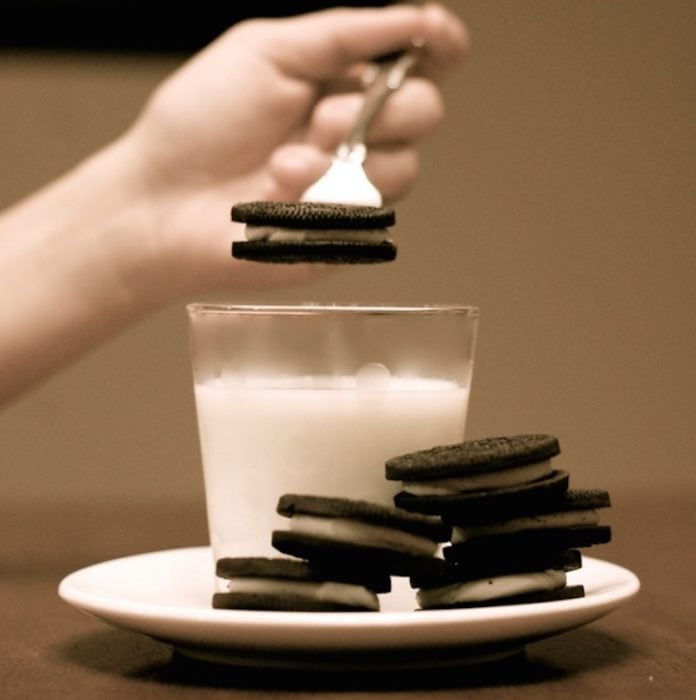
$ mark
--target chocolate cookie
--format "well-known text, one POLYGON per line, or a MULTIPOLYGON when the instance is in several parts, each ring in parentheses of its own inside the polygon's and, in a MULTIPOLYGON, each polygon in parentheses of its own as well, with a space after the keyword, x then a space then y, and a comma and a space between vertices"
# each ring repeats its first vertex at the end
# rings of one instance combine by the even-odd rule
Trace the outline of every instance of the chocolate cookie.
POLYGON ((328 566, 353 566, 362 569, 406 576, 419 571, 432 569, 442 563, 439 553, 439 543, 449 540, 451 528, 438 519, 360 500, 291 494, 280 497, 277 509, 280 514, 289 518, 291 522, 288 530, 277 530, 272 533, 272 544, 278 551, 328 566))
POLYGON ((308 263, 349 264, 389 262, 395 259, 397 250, 387 231, 395 222, 395 213, 391 208, 315 202, 288 202, 254 201, 233 205, 231 212, 232 221, 246 223, 246 240, 232 242, 232 255, 237 258, 268 263, 308 263))
POLYGON ((242 609, 296 611, 379 611, 379 600, 377 593, 390 591, 390 580, 388 576, 366 571, 349 571, 345 568, 315 566, 305 561, 286 558, 243 557, 239 558, 223 558, 217 561, 216 575, 228 580, 228 591, 213 593, 213 607, 221 609, 242 609))

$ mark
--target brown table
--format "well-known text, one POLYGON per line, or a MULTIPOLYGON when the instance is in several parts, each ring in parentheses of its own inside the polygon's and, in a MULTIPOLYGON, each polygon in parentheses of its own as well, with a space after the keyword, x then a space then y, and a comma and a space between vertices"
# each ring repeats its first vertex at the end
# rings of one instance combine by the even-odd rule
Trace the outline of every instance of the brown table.
POLYGON ((614 541, 591 553, 624 566, 639 575, 642 585, 639 595, 611 614, 584 627, 529 645, 522 655, 482 667, 466 666, 452 671, 378 674, 330 674, 245 671, 196 663, 174 654, 168 645, 128 631, 112 627, 69 606, 57 596, 57 586, 63 576, 84 566, 124 555, 207 543, 205 520, 202 504, 70 504, 5 506, 0 514, 2 538, 0 605, 2 609, 2 633, 0 645, 0 693, 3 698, 202 698, 222 696, 229 698, 313 697, 460 698, 465 692, 481 698, 693 698, 696 686, 696 493, 675 491, 613 494, 614 506, 605 518, 614 528, 614 541))

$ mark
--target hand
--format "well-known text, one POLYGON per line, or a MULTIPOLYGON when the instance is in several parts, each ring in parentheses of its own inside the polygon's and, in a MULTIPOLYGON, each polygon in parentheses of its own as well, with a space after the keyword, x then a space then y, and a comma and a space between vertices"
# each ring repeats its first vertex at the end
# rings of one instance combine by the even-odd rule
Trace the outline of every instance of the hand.
POLYGON ((307 276, 309 268, 240 263, 229 256, 230 239, 242 236, 240 228, 228 220, 232 203, 255 199, 294 200, 327 169, 332 152, 349 129, 362 103, 360 77, 369 59, 407 46, 412 38, 422 39, 427 47, 417 73, 392 95, 369 133, 366 172, 388 202, 403 196, 414 182, 419 168, 415 143, 435 128, 444 113, 436 81, 463 57, 467 36, 462 23, 438 5, 422 7, 398 6, 387 9, 355 10, 338 9, 282 20, 246 21, 232 28, 165 82, 152 98, 129 136, 139 156, 159 243, 164 267, 172 277, 157 283, 176 286, 180 293, 215 287, 258 286, 307 276))

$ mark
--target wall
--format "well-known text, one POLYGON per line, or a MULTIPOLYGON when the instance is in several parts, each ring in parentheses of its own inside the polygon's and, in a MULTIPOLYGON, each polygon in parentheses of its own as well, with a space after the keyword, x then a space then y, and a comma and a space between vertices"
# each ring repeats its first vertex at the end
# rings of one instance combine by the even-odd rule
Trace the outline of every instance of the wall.
MULTIPOLYGON (((342 270, 328 279, 304 287, 247 296, 210 296, 231 301, 459 302, 481 307, 481 328, 468 435, 473 436, 540 431, 558 434, 563 448, 561 463, 572 471, 575 485, 652 488, 665 481, 696 488, 695 371, 696 244, 693 239, 696 119, 695 49, 696 7, 690 0, 646 1, 474 0, 454 3, 468 23, 474 39, 469 60, 446 87, 448 114, 444 127, 422 147, 423 174, 415 190, 397 207, 399 260, 391 266, 342 270)), ((0 412, 1 473, 0 503, 65 499, 203 499, 188 355, 184 299, 137 324, 0 412)), ((127 127, 150 90, 178 63, 175 57, 5 52, 0 55, 0 103, 1 205, 9 204, 64 170, 127 127)))

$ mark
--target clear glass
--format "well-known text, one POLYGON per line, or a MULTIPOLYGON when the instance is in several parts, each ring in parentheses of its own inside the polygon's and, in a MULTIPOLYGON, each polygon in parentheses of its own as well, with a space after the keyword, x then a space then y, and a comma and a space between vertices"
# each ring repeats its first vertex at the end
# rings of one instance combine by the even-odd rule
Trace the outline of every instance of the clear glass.
POLYGON ((355 498, 391 505, 400 485, 385 479, 384 463, 388 458, 418 449, 459 441, 464 438, 479 310, 463 306, 398 306, 390 307, 314 305, 268 306, 192 304, 188 306, 193 374, 211 545, 215 556, 277 556, 270 543, 272 530, 287 527, 287 519, 276 515, 277 500, 286 492, 355 498))

